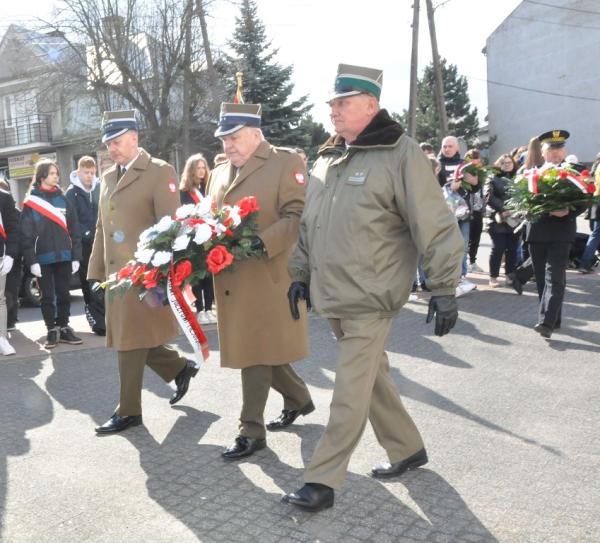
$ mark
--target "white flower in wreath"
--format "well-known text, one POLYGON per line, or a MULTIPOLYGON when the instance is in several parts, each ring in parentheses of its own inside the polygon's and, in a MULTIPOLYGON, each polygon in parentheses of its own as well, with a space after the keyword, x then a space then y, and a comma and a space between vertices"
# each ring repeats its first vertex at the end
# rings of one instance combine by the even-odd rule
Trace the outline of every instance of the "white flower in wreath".
POLYGON ((144 245, 155 238, 156 237, 158 233, 155 229, 154 225, 150 227, 141 232, 139 236, 138 247, 140 247, 140 245, 144 245))
POLYGON ((201 245, 206 242, 210 240, 212 236, 212 229, 207 223, 203 223, 197 225, 194 227, 196 231, 195 235, 193 239, 194 243, 201 245))
POLYGON ((153 249, 149 249, 141 248, 143 249, 138 249, 134 254, 135 259, 139 262, 143 264, 148 264, 151 260, 154 254, 154 250, 153 249))
POLYGON ((171 226, 173 222, 173 221, 170 216, 163 216, 158 223, 154 225, 154 229, 157 233, 161 233, 167 231, 171 226))
POLYGON ((240 225, 241 219, 240 214, 239 216, 240 208, 237 206, 232 206, 228 211, 228 216, 233 222, 233 226, 236 227, 240 225))
POLYGON ((172 253, 168 251, 157 251, 152 259, 151 263, 154 267, 158 267, 168 263, 171 261, 172 253))
POLYGON ((172 247, 174 252, 175 251, 181 251, 187 249, 191 239, 189 235, 185 234, 177 237, 174 241, 172 247))
POLYGON ((195 214, 201 217, 211 214, 212 204, 212 196, 206 196, 199 201, 195 206, 195 214))
POLYGON ((215 226, 218 236, 219 235, 223 234, 226 230, 227 232, 227 228, 224 224, 220 223, 217 223, 215 226))
POLYGON ((176 211, 175 214, 176 218, 181 219, 185 219, 190 217, 195 211, 196 205, 194 204, 188 204, 180 206, 176 211))

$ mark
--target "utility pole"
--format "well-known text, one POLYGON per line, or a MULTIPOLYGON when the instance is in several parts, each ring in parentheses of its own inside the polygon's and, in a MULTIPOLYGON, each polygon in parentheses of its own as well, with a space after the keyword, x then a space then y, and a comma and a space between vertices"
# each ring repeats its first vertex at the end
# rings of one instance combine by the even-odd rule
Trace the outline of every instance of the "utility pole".
POLYGON ((435 93, 438 113, 440 130, 441 132, 440 137, 442 138, 446 136, 448 132, 448 124, 445 103, 444 91, 441 67, 437 44, 434 17, 434 10, 432 4, 432 0, 425 0, 426 3, 432 52, 435 83, 435 93))
POLYGON ((413 0, 413 12, 412 35, 412 49, 411 60, 410 83, 409 111, 408 120, 408 133, 410 137, 415 138, 416 136, 416 119, 417 97, 417 82, 418 60, 418 41, 420 0, 413 0))

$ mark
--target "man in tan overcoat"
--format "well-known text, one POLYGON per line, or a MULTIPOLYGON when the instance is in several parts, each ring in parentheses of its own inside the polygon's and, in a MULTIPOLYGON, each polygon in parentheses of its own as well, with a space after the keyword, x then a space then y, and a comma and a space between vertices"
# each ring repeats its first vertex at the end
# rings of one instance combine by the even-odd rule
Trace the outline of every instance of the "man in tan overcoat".
MULTIPOLYGON (((266 435, 263 414, 270 388, 274 388, 284 397, 284 407, 280 416, 266 426, 272 431, 290 425, 297 417, 315 410, 307 387, 289 364, 308 355, 308 319, 295 321, 290 315, 286 294, 291 282, 287 267, 287 260, 297 240, 299 221, 304 204, 306 171, 303 162, 295 152, 271 146, 264 140, 260 127, 260 106, 249 104, 222 104, 220 123, 215 134, 221 139, 228 161, 212 170, 206 193, 211 196, 219 209, 224 204, 234 204, 245 196, 255 196, 258 202, 258 235, 253 241, 254 246, 265 250, 264 257, 244 260, 231 272, 225 271, 215 276, 215 295, 217 305, 221 366, 241 369, 243 404, 240 417, 239 432, 233 445, 222 453, 225 459, 236 459, 250 455, 266 446, 266 435)), ((303 304, 300 309, 304 316, 307 308, 303 304)))
POLYGON ((328 319, 337 340, 338 351, 335 382, 328 424, 305 471, 303 488, 285 496, 284 501, 309 511, 316 511, 333 506, 335 490, 341 487, 352 454, 369 419, 379 442, 386 451, 389 461, 373 468, 372 477, 394 477, 427 463, 427 455, 420 433, 403 405, 390 374, 385 345, 393 319, 408 299, 420 255, 427 275, 427 285, 432 293, 426 322, 436 317, 435 333, 440 336, 450 332, 458 317, 455 295, 463 252, 463 242, 455 220, 448 210, 428 160, 419 147, 379 105, 382 77, 381 70, 340 64, 334 94, 329 103, 336 134, 322 146, 312 171, 297 245, 290 260, 289 269, 293 279, 288 295, 292 314, 298 319, 297 302, 309 295, 315 310, 328 319))
MULTIPOLYGON (((140 233, 157 222, 164 216, 172 216, 179 205, 179 199, 175 171, 168 163, 152 157, 144 150, 138 147, 138 134, 134 111, 106 112, 103 121, 103 140, 115 165, 105 172, 101 188, 97 227, 88 269, 88 280, 93 281, 104 281, 109 275, 118 271, 134 256, 140 233)), ((132 289, 122 296, 106 296, 106 346, 117 349, 120 380, 120 402, 111 418, 104 424, 96 428, 96 432, 103 434, 117 432, 142 423, 141 393, 144 367, 148 365, 167 382, 174 380, 177 388, 169 403, 173 404, 180 400, 187 391, 190 379, 197 373, 192 362, 185 359, 174 349, 163 344, 175 338, 178 328, 170 307, 151 308, 145 301, 139 301, 137 289, 132 289)))

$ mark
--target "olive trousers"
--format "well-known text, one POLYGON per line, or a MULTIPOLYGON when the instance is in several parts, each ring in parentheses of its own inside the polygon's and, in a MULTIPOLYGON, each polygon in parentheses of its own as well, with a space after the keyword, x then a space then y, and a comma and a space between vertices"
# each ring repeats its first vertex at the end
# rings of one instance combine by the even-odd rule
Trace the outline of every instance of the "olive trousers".
POLYGON ((334 389, 329 419, 325 432, 319 441, 304 475, 304 483, 320 483, 339 490, 345 478, 350 457, 364 431, 368 419, 371 423, 378 441, 387 453, 390 463, 395 463, 407 458, 424 447, 419 431, 404 407, 389 372, 389 361, 384 349, 391 325, 391 319, 356 320, 344 319, 329 319, 330 324, 337 339, 338 351, 334 389))

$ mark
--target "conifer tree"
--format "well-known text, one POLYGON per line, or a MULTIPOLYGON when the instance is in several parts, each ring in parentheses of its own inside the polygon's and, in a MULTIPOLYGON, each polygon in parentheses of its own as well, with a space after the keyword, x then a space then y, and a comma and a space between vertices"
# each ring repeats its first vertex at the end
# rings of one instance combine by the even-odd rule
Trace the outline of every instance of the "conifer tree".
POLYGON ((294 147, 306 147, 309 143, 309 136, 301 125, 302 118, 308 113, 312 106, 307 103, 307 95, 290 102, 290 97, 294 86, 291 80, 293 66, 282 66, 275 60, 278 50, 271 47, 272 43, 267 37, 265 27, 257 14, 257 7, 255 0, 242 0, 240 16, 236 18, 236 25, 233 37, 229 44, 235 54, 225 59, 225 72, 227 79, 228 99, 234 99, 236 85, 235 75, 238 70, 243 73, 243 98, 246 103, 262 104, 262 128, 266 139, 272 144, 294 147))
MULTIPOLYGON (((458 74, 456 65, 449 64, 443 58, 441 62, 449 133, 440 135, 438 116, 435 103, 433 64, 428 65, 419 79, 417 85, 416 139, 420 142, 430 142, 437 151, 440 147, 441 141, 446 135, 452 135, 463 138, 468 146, 473 146, 478 135, 479 127, 477 108, 472 108, 468 94, 468 85, 466 77, 458 74)), ((407 112, 404 111, 400 121, 406 126, 407 112)))

